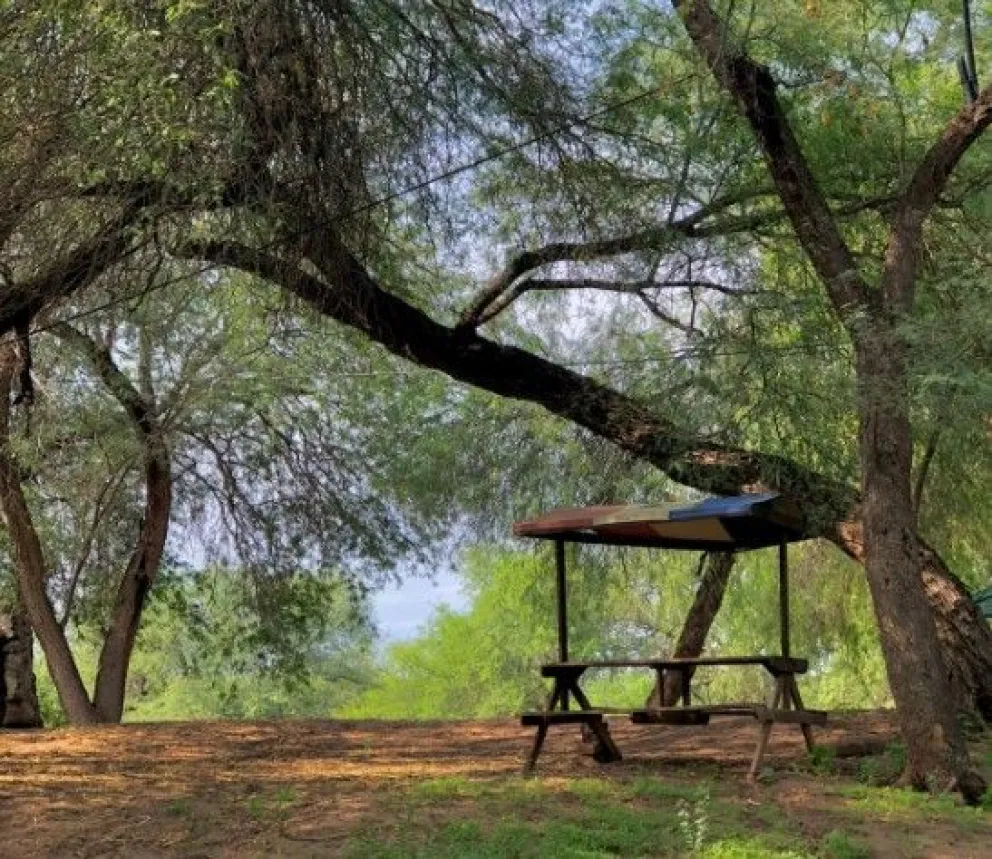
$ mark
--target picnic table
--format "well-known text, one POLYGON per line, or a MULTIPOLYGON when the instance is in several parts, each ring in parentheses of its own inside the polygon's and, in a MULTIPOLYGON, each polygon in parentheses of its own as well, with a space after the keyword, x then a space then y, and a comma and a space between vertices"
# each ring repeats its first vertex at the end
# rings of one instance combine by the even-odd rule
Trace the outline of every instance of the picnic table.
POLYGON ((524 769, 533 771, 551 725, 580 724, 584 737, 595 741, 594 758, 603 764, 622 760, 622 755, 610 733, 606 715, 625 714, 638 724, 701 726, 718 716, 752 716, 758 724, 758 733, 748 779, 755 779, 760 769, 774 723, 799 724, 808 750, 813 748, 812 726, 826 723, 826 712, 804 708, 796 678, 809 670, 807 660, 790 656, 788 565, 787 543, 804 538, 801 524, 778 494, 767 493, 706 500, 696 505, 610 506, 561 510, 514 525, 514 534, 556 541, 557 605, 559 660, 542 665, 541 675, 554 681, 545 709, 521 714, 521 723, 538 729, 524 769), (718 551, 738 551, 778 546, 779 558, 780 653, 686 658, 667 657, 573 661, 568 658, 567 586, 564 543, 568 542, 718 551), (663 689, 665 672, 678 672, 681 676, 681 701, 673 707, 654 702, 633 710, 592 705, 579 682, 590 669, 647 669, 655 672, 658 689, 663 689), (765 701, 692 704, 691 681, 699 668, 759 666, 772 678, 772 691, 765 701), (571 709, 572 698, 579 709, 571 709))

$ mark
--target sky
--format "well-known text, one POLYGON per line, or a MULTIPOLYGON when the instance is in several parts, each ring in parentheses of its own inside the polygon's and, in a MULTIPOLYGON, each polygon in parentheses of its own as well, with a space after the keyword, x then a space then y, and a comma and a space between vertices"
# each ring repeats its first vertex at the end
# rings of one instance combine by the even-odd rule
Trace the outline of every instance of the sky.
POLYGON ((443 604, 457 610, 467 610, 468 601, 461 589, 461 582, 449 568, 443 568, 430 580, 419 577, 407 577, 398 585, 391 585, 374 595, 373 604, 376 623, 382 644, 414 638, 427 621, 435 608, 443 604))

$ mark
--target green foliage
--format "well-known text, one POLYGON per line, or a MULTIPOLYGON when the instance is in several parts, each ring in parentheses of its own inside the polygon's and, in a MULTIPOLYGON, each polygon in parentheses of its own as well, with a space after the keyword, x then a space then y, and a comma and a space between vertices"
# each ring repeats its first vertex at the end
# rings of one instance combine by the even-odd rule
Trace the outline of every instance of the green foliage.
MULTIPOLYGON (((556 654, 555 589, 550 547, 528 554, 478 547, 467 554, 461 572, 471 603, 465 614, 439 609, 417 639, 390 646, 375 686, 340 712, 347 716, 393 718, 465 718, 507 715, 542 705, 547 693, 537 668, 556 654)), ((670 653, 692 599, 695 558, 674 553, 625 552, 572 549, 569 579, 570 654, 573 658, 646 657, 670 653)), ((813 706, 838 707, 876 706, 885 702, 887 694, 865 586, 856 567, 815 546, 796 553, 793 611, 793 649, 811 657, 813 671, 803 681, 804 698, 813 706)), ((771 552, 741 555, 731 576, 731 584, 709 638, 709 652, 733 654, 777 652, 777 555, 771 552)), ((696 674, 694 693, 700 700, 753 700, 764 696, 766 680, 758 669, 720 669, 696 674)), ((635 707, 647 698, 653 678, 642 670, 591 673, 584 685, 592 701, 635 707)))
POLYGON ((895 742, 888 745, 882 755, 866 757, 860 760, 858 764, 858 779, 863 783, 874 786, 890 785, 895 782, 904 770, 906 762, 906 749, 902 743, 895 742))
MULTIPOLYGON (((371 682, 373 666, 372 636, 362 600, 340 575, 329 571, 303 572, 266 580, 236 569, 218 566, 199 571, 180 570, 167 572, 151 598, 133 655, 128 681, 125 721, 225 718, 326 717, 355 697, 371 682)), ((45 664, 38 670, 38 693, 46 726, 62 725, 64 718, 45 664)), ((73 642, 75 659, 89 688, 96 671, 97 642, 84 636, 73 642)))
POLYGON ((371 660, 369 631, 362 619, 361 605, 339 576, 332 573, 304 573, 262 581, 231 569, 216 567, 195 574, 179 573, 162 583, 148 611, 132 662, 126 718, 134 721, 185 718, 252 718, 286 716, 325 716, 357 693, 366 682, 371 660))
POLYGON ((809 755, 811 768, 816 773, 820 775, 827 775, 834 772, 836 763, 836 753, 833 748, 824 746, 815 746, 809 755))

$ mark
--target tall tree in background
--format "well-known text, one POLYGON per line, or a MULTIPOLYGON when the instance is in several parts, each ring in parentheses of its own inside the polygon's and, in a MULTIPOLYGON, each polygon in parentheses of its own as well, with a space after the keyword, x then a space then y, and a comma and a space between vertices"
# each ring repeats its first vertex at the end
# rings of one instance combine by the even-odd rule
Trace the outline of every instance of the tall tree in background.
MULTIPOLYGON (((36 341, 38 396, 19 424, 26 432, 12 432, 10 385, 21 362, 9 353, 0 393, 0 501, 8 528, 19 588, 68 720, 77 723, 119 721, 124 711, 127 672, 143 612, 163 560, 171 525, 175 558, 212 557, 237 561, 244 575, 268 578, 301 575, 314 564, 357 586, 371 585, 427 541, 423 519, 403 496, 402 462, 383 431, 408 392, 393 387, 386 371, 376 397, 374 370, 364 374, 353 364, 360 355, 340 339, 321 340, 294 314, 282 311, 236 280, 216 281, 206 297, 197 284, 146 293, 136 307, 102 308, 99 294, 74 309, 82 324, 49 317, 36 341), (92 696, 86 691, 69 631, 97 641, 99 656, 92 696), (355 372, 372 377, 362 392, 349 381, 355 372), (344 381, 314 375, 331 371, 337 361, 344 381)), ((404 415, 399 423, 414 432, 416 415, 404 415)))

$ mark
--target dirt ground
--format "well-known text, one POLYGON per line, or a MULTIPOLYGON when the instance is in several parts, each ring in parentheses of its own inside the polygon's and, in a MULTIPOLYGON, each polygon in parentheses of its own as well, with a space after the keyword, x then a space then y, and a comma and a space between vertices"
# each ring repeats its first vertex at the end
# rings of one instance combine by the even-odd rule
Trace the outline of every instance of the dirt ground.
MULTIPOLYGON (((534 732, 508 721, 415 723, 316 721, 167 723, 0 733, 0 857, 90 857, 335 855, 353 832, 378 813, 382 798, 423 780, 450 777, 475 780, 516 778, 534 732)), ((620 779, 648 775, 685 780, 703 774, 754 803, 771 803, 787 815, 802 815, 815 829, 817 810, 829 804, 821 788, 823 777, 797 765, 806 755, 797 726, 776 725, 766 762, 773 772, 766 785, 747 786, 744 779, 756 738, 756 723, 749 719, 724 719, 703 728, 636 726, 616 718, 612 730, 626 760, 603 768, 590 759, 574 728, 552 729, 538 768, 540 778, 603 776, 620 779)), ((817 741, 832 750, 838 765, 851 753, 877 752, 896 737, 890 714, 878 713, 834 718, 831 725, 817 730, 817 741)), ((982 820, 977 831, 937 833, 931 856, 992 856, 992 826, 982 820)), ((883 842, 872 855, 905 855, 887 851, 883 842)))

